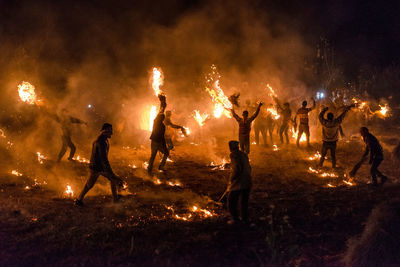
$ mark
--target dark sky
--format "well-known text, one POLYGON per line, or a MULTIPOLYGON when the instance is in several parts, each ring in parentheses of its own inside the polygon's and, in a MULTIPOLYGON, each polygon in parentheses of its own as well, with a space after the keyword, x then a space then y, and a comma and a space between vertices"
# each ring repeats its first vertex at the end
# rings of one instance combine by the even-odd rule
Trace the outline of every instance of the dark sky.
MULTIPOLYGON (((99 0, 95 1, 88 1, 12 0, 8 1, 2 0, 0 6, 1 38, 17 46, 30 40, 31 34, 43 31, 55 22, 56 31, 62 33, 64 41, 57 44, 56 40, 51 48, 41 52, 41 59, 50 59, 56 54, 58 60, 65 61, 66 68, 72 68, 84 59, 84 50, 91 49, 95 46, 92 36, 88 36, 88 32, 105 32, 103 41, 107 39, 107 32, 117 30, 121 32, 126 32, 130 40, 135 40, 135 33, 138 39, 148 25, 159 25, 163 27, 171 27, 182 17, 215 2, 211 0, 207 1, 185 1, 181 0, 165 1, 130 1, 126 0, 112 1, 99 0), (31 10, 32 15, 28 15, 27 10, 31 10)), ((400 13, 400 1, 330 0, 325 1, 313 0, 291 0, 269 1, 246 1, 247 5, 268 15, 268 28, 282 23, 300 33, 311 47, 316 44, 320 36, 326 37, 332 44, 335 50, 337 63, 341 66, 349 78, 355 77, 360 66, 371 65, 382 67, 398 63, 400 59, 400 21, 397 17, 400 13)), ((227 7, 235 16, 235 7, 241 8, 243 1, 228 1, 227 7)), ((125 40, 121 38, 113 41, 123 44, 125 40)), ((116 52, 111 49, 107 53, 112 57, 116 52)), ((143 58, 137 57, 137 61, 145 60, 146 55, 142 55, 143 58)), ((228 26, 226 32, 231 31, 228 26)))

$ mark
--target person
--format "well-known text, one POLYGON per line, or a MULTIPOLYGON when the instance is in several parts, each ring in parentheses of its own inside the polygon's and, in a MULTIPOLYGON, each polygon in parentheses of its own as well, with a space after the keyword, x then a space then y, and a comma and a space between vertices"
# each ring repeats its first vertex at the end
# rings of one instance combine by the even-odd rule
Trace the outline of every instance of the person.
POLYGON ((326 107, 319 113, 319 120, 322 126, 323 141, 321 157, 319 164, 319 167, 322 167, 328 150, 330 150, 331 154, 332 162, 332 168, 336 168, 336 149, 338 138, 339 132, 339 128, 346 114, 354 105, 350 105, 345 108, 341 115, 334 119, 334 113, 327 113, 327 119, 324 118, 325 113, 330 108, 326 107))
POLYGON ((69 116, 66 109, 63 109, 60 117, 55 115, 56 121, 61 125, 62 135, 61 137, 62 141, 62 146, 60 151, 58 155, 57 162, 60 162, 67 150, 67 148, 70 148, 70 152, 69 155, 68 160, 72 161, 76 150, 76 147, 72 141, 71 136, 71 130, 72 124, 83 124, 87 125, 87 123, 86 122, 74 117, 69 116))
POLYGON ((247 154, 251 153, 250 152, 250 140, 251 124, 253 121, 258 115, 260 111, 261 105, 262 107, 262 102, 260 102, 255 113, 250 117, 248 117, 249 114, 247 110, 244 110, 242 114, 243 118, 237 115, 233 108, 231 110, 233 117, 235 118, 239 125, 239 135, 240 149, 247 154))
POLYGON ((274 109, 274 108, 273 104, 269 104, 267 109, 266 120, 265 118, 266 124, 266 132, 268 132, 270 139, 271 144, 273 144, 273 132, 275 124, 275 120, 274 120, 272 112, 270 111, 274 109))
POLYGON ((366 145, 365 151, 360 162, 356 164, 356 165, 350 173, 350 177, 354 177, 357 171, 365 161, 367 158, 368 154, 370 154, 370 158, 369 163, 371 165, 370 174, 371 172, 372 183, 373 187, 378 185, 377 180, 378 175, 381 179, 381 183, 382 185, 386 182, 388 178, 380 172, 378 168, 383 160, 383 150, 377 138, 368 131, 370 130, 366 127, 360 127, 360 133, 366 145))
POLYGON ((122 187, 124 182, 116 175, 114 173, 110 165, 108 158, 109 144, 108 139, 112 137, 113 131, 112 125, 108 123, 104 123, 101 129, 101 133, 96 140, 92 143, 92 152, 89 165, 90 173, 89 177, 84 187, 79 196, 75 201, 75 204, 79 206, 83 206, 83 200, 88 191, 93 187, 97 180, 100 175, 104 176, 110 181, 111 185, 111 189, 114 202, 117 202, 119 198, 117 192, 117 186, 122 187))
POLYGON ((283 135, 284 134, 286 138, 286 143, 289 144, 289 135, 288 137, 289 124, 292 120, 291 116, 292 112, 291 113, 290 105, 288 102, 284 103, 283 108, 280 104, 277 98, 275 98, 276 104, 277 102, 278 112, 280 113, 281 117, 281 125, 279 129, 279 133, 281 144, 285 143, 284 142, 283 135))
POLYGON ((251 168, 247 154, 239 150, 239 141, 230 141, 229 144, 230 153, 231 167, 230 179, 228 187, 228 208, 231 215, 233 219, 228 223, 235 223, 240 222, 238 206, 239 198, 240 200, 240 216, 242 221, 246 223, 248 222, 248 202, 251 188, 252 184, 251 173, 251 168))
POLYGON ((166 100, 165 96, 159 94, 160 104, 160 109, 158 114, 154 120, 152 132, 150 137, 151 141, 151 155, 149 161, 148 169, 147 170, 149 175, 151 175, 153 167, 154 161, 158 151, 160 151, 163 155, 162 161, 159 166, 159 171, 164 171, 164 167, 167 159, 169 155, 169 151, 166 145, 165 134, 166 127, 164 123, 165 117, 164 113, 166 106, 166 100))
POLYGON ((254 122, 255 140, 255 141, 258 146, 260 143, 259 136, 260 138, 260 132, 261 134, 263 139, 263 143, 266 147, 268 145, 267 142, 267 133, 268 115, 270 114, 261 111, 260 115, 256 118, 254 122))
POLYGON ((174 147, 172 139, 173 137, 173 132, 172 128, 175 129, 180 129, 185 136, 186 136, 186 132, 185 127, 174 124, 171 120, 172 112, 168 110, 168 111, 165 112, 166 116, 164 122, 166 128, 165 133, 165 139, 168 150, 172 150, 174 147))
POLYGON ((311 108, 307 108, 307 101, 304 100, 302 103, 302 107, 298 110, 295 116, 294 120, 295 126, 297 123, 297 117, 299 117, 299 122, 298 133, 296 143, 299 148, 299 144, 301 137, 304 132, 305 136, 306 134, 307 146, 310 147, 310 137, 309 122, 309 118, 308 113, 313 110, 315 109, 316 105, 314 98, 313 99, 313 105, 311 108))

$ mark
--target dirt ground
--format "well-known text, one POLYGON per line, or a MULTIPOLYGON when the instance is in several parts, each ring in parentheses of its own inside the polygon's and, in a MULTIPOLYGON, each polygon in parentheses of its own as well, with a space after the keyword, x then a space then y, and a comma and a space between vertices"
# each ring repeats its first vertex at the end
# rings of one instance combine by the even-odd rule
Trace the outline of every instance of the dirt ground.
POLYGON ((329 158, 320 173, 311 173, 309 167, 316 169, 317 160, 309 160, 319 149, 319 144, 313 144, 313 148, 309 149, 278 145, 277 151, 270 147, 252 145, 250 158, 253 169, 253 187, 250 199, 251 226, 226 224, 229 217, 224 205, 216 202, 225 190, 229 171, 222 163, 229 160, 228 147, 188 143, 177 144, 165 173, 156 172, 154 177, 147 177, 143 166, 149 155, 147 147, 124 147, 115 145, 111 147, 110 158, 114 171, 127 181, 128 187, 118 204, 112 204, 108 181, 102 177, 85 200, 85 207, 73 206, 73 196, 65 193, 68 183, 76 196, 84 184, 88 171, 86 163, 62 161, 59 165, 47 158, 40 165, 34 154, 29 169, 23 164, 11 160, 2 162, 3 173, 0 178, 0 262, 2 266, 102 266, 106 265, 137 266, 255 266, 288 265, 304 266, 341 265, 342 254, 346 249, 346 240, 362 232, 364 223, 372 208, 378 204, 397 197, 400 187, 396 178, 399 174, 389 156, 380 169, 392 179, 382 187, 372 188, 369 184, 368 167, 364 165, 353 182, 344 176, 361 155, 363 147, 359 140, 340 142, 338 149, 338 169, 332 171, 329 158), (15 176, 8 172, 15 169, 23 176, 15 176), (320 177, 323 171, 336 177, 320 177))

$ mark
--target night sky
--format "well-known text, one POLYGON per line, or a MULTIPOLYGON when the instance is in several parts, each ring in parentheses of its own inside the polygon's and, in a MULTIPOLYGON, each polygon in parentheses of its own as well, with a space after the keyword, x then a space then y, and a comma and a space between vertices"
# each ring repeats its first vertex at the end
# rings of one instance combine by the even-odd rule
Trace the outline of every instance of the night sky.
MULTIPOLYGON (((346 80, 356 79, 360 68, 366 65, 381 68, 398 64, 400 57, 399 49, 400 43, 400 23, 398 17, 400 10, 400 1, 331 0, 327 1, 308 0, 302 1, 289 0, 277 1, 230 1, 226 3, 222 1, 106 1, 60 1, 30 0, 8 1, 2 0, 0 4, 1 38, 8 51, 14 47, 13 56, 23 46, 28 56, 38 59, 45 65, 55 61, 62 62, 63 67, 58 69, 59 73, 70 71, 87 59, 88 53, 101 47, 101 53, 108 55, 110 61, 115 66, 114 71, 119 72, 118 53, 109 42, 128 47, 141 42, 143 33, 155 25, 164 28, 173 27, 181 19, 209 6, 215 5, 226 9, 227 24, 218 26, 220 38, 232 43, 240 41, 241 36, 235 33, 235 24, 240 23, 234 20, 237 12, 245 7, 267 16, 259 21, 271 30, 272 34, 279 36, 282 26, 301 35, 312 51, 321 37, 327 38, 334 50, 336 63, 343 71, 346 80), (38 40, 38 34, 40 40, 44 40, 42 44, 25 45, 34 39, 38 40), (118 31, 117 38, 108 36, 118 31), (57 32, 57 38, 51 35, 57 32)), ((138 50, 136 54, 131 50, 135 63, 130 66, 138 76, 144 75, 143 66, 149 66, 158 61, 150 56, 151 51, 144 52, 138 50)), ((238 65, 247 64, 245 52, 235 60, 230 57, 229 64, 238 65)), ((7 53, 3 52, 3 62, 8 62, 7 53)), ((241 53, 240 44, 237 49, 237 53, 241 53)))

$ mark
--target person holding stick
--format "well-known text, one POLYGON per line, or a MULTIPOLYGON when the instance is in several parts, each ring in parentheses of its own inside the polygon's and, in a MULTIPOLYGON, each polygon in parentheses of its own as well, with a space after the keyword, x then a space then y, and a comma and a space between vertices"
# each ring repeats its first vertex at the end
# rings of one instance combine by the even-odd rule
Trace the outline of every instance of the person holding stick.
POLYGON ((388 178, 380 172, 378 168, 383 160, 383 150, 377 138, 368 131, 370 130, 366 127, 360 127, 360 133, 365 143, 366 147, 365 151, 361 159, 354 167, 350 173, 349 172, 350 177, 354 177, 359 169, 366 160, 370 153, 370 157, 369 164, 371 165, 370 174, 371 172, 372 184, 374 186, 378 186, 377 179, 378 175, 381 179, 381 183, 382 185, 386 182, 388 178))
POLYGON ((239 150, 239 141, 230 141, 229 146, 231 153, 230 152, 231 167, 231 171, 229 184, 227 189, 228 195, 228 205, 229 211, 233 219, 227 222, 230 224, 234 223, 243 222, 248 223, 248 202, 250 194, 252 183, 251 172, 251 168, 247 154, 239 150), (241 220, 240 220, 239 215, 238 208, 239 198, 240 200, 240 214, 241 220))

